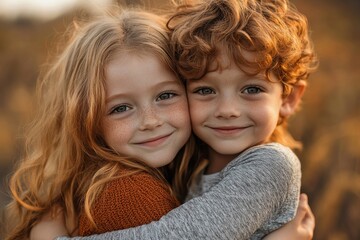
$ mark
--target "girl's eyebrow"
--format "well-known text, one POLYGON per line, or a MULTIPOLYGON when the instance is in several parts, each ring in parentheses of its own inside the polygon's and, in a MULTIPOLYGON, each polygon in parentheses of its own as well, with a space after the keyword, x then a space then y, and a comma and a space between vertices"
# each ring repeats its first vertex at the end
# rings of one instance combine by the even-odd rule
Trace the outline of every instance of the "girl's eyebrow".
MULTIPOLYGON (((170 86, 180 86, 183 84, 179 81, 181 80, 174 80, 168 79, 170 80, 163 81, 153 85, 152 87, 151 85, 151 90, 155 90, 163 87, 170 86)), ((119 92, 121 93, 117 93, 106 98, 105 102, 106 104, 113 100, 114 99, 121 97, 124 97, 130 93, 126 92, 119 92)), ((139 94, 140 94, 140 92, 136 92, 139 94)))
POLYGON ((126 93, 117 93, 119 94, 115 94, 107 98, 106 97, 105 103, 107 104, 113 100, 118 98, 123 97, 127 95, 126 93))

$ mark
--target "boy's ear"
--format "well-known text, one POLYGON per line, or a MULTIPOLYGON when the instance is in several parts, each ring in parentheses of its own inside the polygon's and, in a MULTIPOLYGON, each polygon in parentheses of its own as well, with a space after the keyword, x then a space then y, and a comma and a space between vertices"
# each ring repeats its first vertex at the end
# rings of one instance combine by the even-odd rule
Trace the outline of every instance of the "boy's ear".
POLYGON ((294 85, 292 90, 290 94, 287 96, 283 98, 283 101, 280 110, 280 116, 283 117, 288 117, 294 113, 298 106, 301 101, 301 99, 303 95, 307 85, 305 81, 304 80, 300 80, 296 85, 294 85))

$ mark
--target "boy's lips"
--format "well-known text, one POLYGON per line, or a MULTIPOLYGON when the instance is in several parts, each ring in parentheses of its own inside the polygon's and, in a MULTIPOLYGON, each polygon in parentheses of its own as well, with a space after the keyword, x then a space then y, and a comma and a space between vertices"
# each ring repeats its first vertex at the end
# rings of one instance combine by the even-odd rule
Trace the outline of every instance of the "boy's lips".
POLYGON ((231 126, 207 126, 211 129, 218 133, 225 134, 232 134, 240 132, 247 128, 248 127, 231 126))

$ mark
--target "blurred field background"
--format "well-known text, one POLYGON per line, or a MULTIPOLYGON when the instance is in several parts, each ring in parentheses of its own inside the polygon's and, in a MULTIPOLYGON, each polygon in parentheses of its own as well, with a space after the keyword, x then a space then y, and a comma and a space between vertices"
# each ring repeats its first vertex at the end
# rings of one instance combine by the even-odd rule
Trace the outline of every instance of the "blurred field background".
MULTIPOLYGON (((304 151, 297 153, 301 159, 303 172, 302 191, 309 195, 310 203, 316 217, 315 240, 351 240, 360 239, 360 80, 360 27, 360 0, 292 0, 300 11, 308 16, 315 45, 320 61, 319 71, 311 75, 308 89, 305 95, 301 111, 291 121, 291 132, 304 144, 304 151)), ((49 16, 28 14, 12 15, 3 9, 4 5, 0 3, 0 177, 0 210, 9 201, 7 181, 14 164, 21 155, 23 146, 23 130, 36 107, 33 102, 37 76, 41 66, 56 45, 56 40, 75 16, 93 14, 95 9, 99 9, 100 3, 111 2, 111 0, 78 0, 78 4, 69 4, 70 0, 60 0, 68 3, 66 13, 47 10, 42 10, 54 18, 46 20, 49 16), (89 8, 89 4, 93 4, 94 8, 89 8)), ((162 5, 165 1, 145 0, 146 4, 157 7, 162 5)), ((131 4, 139 1, 126 1, 131 4)), ((48 3, 56 0, 43 1, 48 3)))

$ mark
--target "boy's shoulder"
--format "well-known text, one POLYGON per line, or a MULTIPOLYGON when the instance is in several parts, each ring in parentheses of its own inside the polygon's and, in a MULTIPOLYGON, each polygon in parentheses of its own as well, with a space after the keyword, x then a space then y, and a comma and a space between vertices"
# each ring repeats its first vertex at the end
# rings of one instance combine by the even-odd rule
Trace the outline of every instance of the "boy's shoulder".
POLYGON ((289 148, 281 144, 277 143, 266 143, 268 144, 263 144, 252 147, 246 150, 240 154, 233 160, 228 164, 227 168, 228 170, 234 167, 238 167, 253 166, 257 169, 266 168, 272 168, 270 169, 279 168, 284 170, 293 171, 300 171, 300 162, 298 158, 294 152, 289 148))
POLYGON ((264 159, 273 160, 290 160, 294 161, 294 160, 298 161, 298 159, 296 155, 290 148, 279 143, 273 142, 264 144, 254 146, 246 150, 239 155, 238 158, 255 158, 255 157, 264 159))

